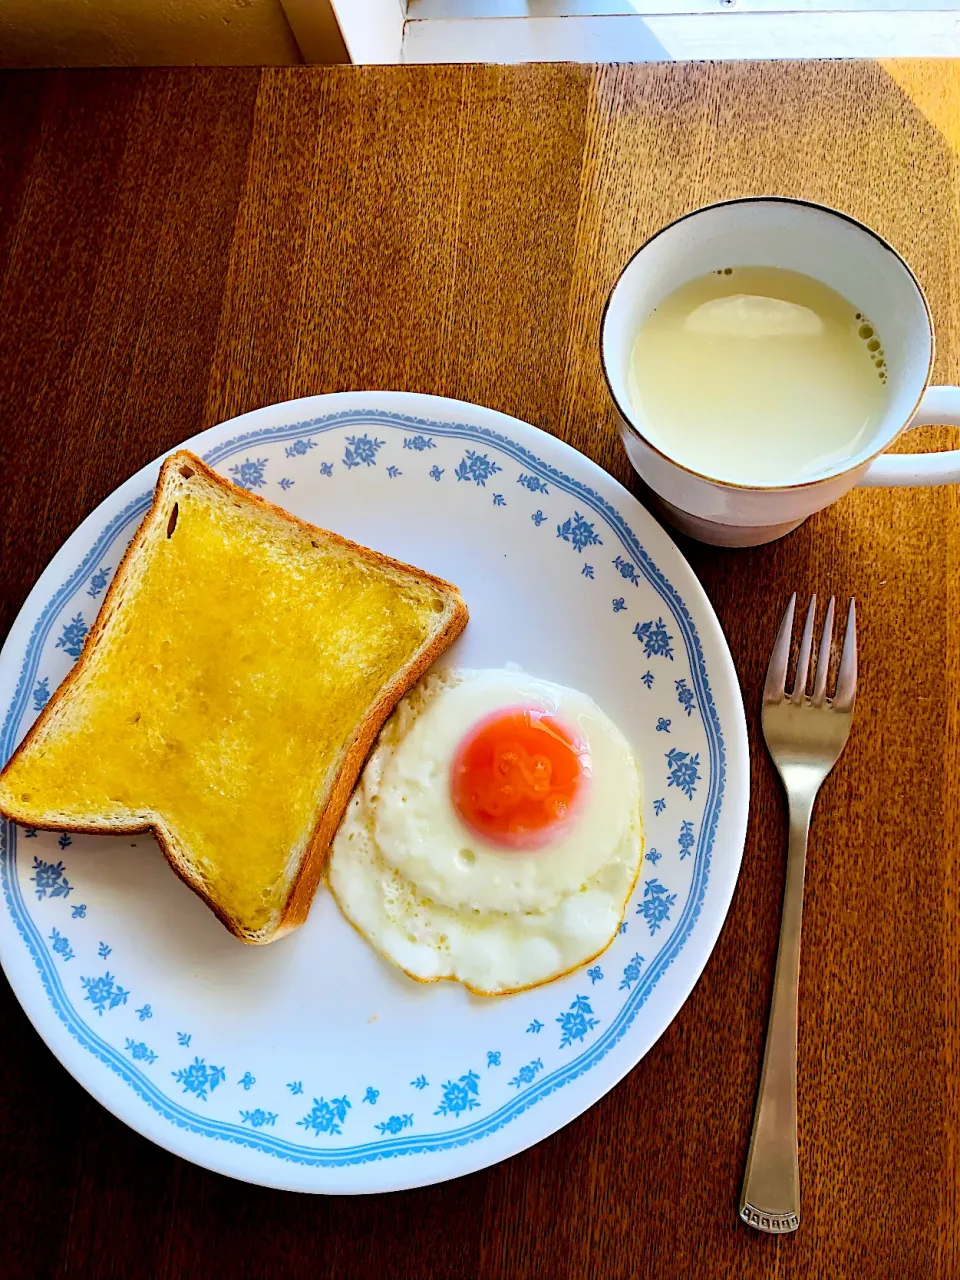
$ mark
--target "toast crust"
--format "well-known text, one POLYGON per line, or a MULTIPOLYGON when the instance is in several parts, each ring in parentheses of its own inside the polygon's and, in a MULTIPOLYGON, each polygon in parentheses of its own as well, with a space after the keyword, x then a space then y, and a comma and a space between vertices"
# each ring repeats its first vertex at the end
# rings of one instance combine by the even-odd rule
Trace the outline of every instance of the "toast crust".
POLYGON ((46 822, 23 817, 0 799, 0 814, 15 822, 26 822, 38 829, 104 835, 153 834, 173 871, 209 907, 231 933, 245 943, 259 945, 273 942, 304 923, 324 869, 329 847, 341 821, 365 760, 382 726, 398 702, 463 630, 470 614, 456 587, 447 581, 300 519, 281 507, 226 480, 190 451, 181 448, 168 456, 162 464, 151 505, 122 557, 78 658, 0 773, 1 782, 21 754, 37 739, 90 660, 113 612, 129 569, 170 498, 171 479, 178 470, 184 479, 197 472, 224 496, 269 512, 286 524, 308 534, 315 533, 378 568, 413 575, 421 582, 429 583, 448 598, 450 609, 446 622, 412 662, 387 684, 348 744, 325 806, 320 810, 276 925, 251 935, 211 897, 178 850, 173 836, 160 820, 81 824, 46 822))

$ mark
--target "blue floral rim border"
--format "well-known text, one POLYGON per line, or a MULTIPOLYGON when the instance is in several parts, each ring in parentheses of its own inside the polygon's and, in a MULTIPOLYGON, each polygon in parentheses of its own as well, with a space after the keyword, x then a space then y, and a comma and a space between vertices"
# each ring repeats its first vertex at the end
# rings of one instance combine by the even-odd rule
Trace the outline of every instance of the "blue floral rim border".
MULTIPOLYGON (((605 1032, 580 1054, 489 1115, 454 1130, 321 1150, 196 1115, 169 1097, 84 1020, 65 993, 53 961, 24 902, 16 874, 17 827, 4 819, 0 825, 0 880, 7 906, 33 959, 56 1014, 80 1044, 125 1081, 154 1111, 181 1129, 209 1138, 237 1144, 287 1161, 311 1167, 342 1167, 399 1156, 436 1152, 461 1147, 492 1135, 538 1102, 597 1065, 623 1037, 642 1006, 687 941, 702 910, 725 786, 726 758, 721 727, 708 680, 700 638, 685 603, 616 509, 594 490, 545 462, 507 436, 480 426, 438 422, 384 410, 356 408, 282 426, 251 430, 211 449, 203 457, 214 466, 257 441, 281 441, 358 424, 423 432, 481 443, 498 448, 531 471, 583 502, 607 523, 673 615, 684 641, 708 743, 709 783, 689 893, 680 916, 655 961, 632 990, 605 1032)), ((2 760, 9 758, 48 635, 65 602, 83 586, 123 527, 147 512, 153 491, 138 496, 110 521, 75 571, 46 604, 31 633, 16 690, 0 735, 2 760)))

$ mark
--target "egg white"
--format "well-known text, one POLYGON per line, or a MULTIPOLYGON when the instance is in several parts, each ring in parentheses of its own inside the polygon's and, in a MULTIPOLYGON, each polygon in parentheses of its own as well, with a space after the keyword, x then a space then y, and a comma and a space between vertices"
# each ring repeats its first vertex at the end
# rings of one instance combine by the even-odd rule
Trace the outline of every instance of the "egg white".
POLYGON ((476 672, 450 671, 432 674, 403 699, 382 732, 332 846, 327 877, 342 912, 378 951, 417 980, 455 979, 481 994, 500 994, 544 983, 589 961, 606 948, 616 934, 642 862, 639 774, 633 754, 619 731, 586 695, 512 670, 476 672), (450 766, 463 735, 486 714, 518 705, 539 705, 586 738, 593 760, 593 773, 572 823, 553 844, 531 851, 502 850, 466 829, 453 808, 449 787, 450 766))
POLYGON ((375 838, 381 858, 435 901, 449 907, 497 911, 548 910, 579 888, 614 856, 630 859, 631 829, 639 809, 639 783, 633 755, 621 733, 585 694, 511 670, 448 674, 438 695, 436 679, 410 696, 408 711, 381 739, 382 763, 365 778, 364 793, 375 820, 375 838), (502 849, 466 828, 453 807, 449 784, 450 768, 459 744, 469 730, 492 711, 521 705, 535 707, 554 715, 588 742, 592 759, 592 777, 586 780, 571 825, 546 847, 527 851, 502 849))

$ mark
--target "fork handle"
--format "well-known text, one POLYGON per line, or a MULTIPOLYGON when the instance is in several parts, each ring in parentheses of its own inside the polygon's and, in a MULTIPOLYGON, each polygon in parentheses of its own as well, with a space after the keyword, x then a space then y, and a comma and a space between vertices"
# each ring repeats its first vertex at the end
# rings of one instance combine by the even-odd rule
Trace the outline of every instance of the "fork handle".
POLYGON ((798 1229, 800 1218, 800 1199, 797 1130, 797 1015, 803 896, 807 842, 814 796, 790 801, 789 840, 781 928, 761 1078, 740 1203, 740 1215, 743 1221, 761 1231, 780 1235, 798 1229))

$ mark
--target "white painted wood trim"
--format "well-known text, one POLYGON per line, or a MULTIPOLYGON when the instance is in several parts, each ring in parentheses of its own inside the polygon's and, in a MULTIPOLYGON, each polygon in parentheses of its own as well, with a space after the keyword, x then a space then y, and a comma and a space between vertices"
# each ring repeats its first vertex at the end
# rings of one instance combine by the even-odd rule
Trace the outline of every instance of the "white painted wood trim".
POLYGON ((407 19, 416 21, 432 19, 556 18, 601 16, 660 15, 676 13, 716 13, 735 8, 739 12, 801 12, 886 11, 915 12, 928 10, 960 12, 960 0, 408 0, 407 19))
POLYGON ((941 57, 960 56, 960 12, 956 9, 894 11, 750 13, 727 7, 723 12, 684 14, 409 20, 404 31, 402 61, 408 63, 484 62, 507 63, 558 61, 589 62, 625 62, 735 59, 941 57))
POLYGON ((279 0, 305 62, 312 64, 344 63, 350 60, 348 52, 332 7, 331 0, 279 0))
MULTIPOLYGON (((406 12, 405 0, 330 0, 351 60, 355 63, 388 64, 401 62, 406 12)), ((302 0, 308 4, 312 0, 302 0)))

